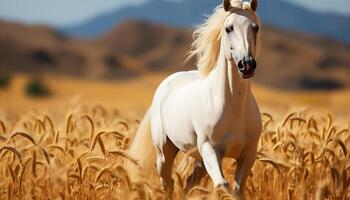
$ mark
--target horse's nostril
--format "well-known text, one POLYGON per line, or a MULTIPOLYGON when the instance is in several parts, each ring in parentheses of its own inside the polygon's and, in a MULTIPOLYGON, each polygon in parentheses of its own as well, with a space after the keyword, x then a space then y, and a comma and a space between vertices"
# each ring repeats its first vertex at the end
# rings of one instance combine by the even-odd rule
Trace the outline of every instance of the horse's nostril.
POLYGON ((239 71, 240 70, 244 70, 244 65, 245 61, 241 61, 243 60, 239 61, 238 66, 239 71))
POLYGON ((247 58, 249 59, 244 60, 244 65, 247 69, 248 70, 252 69, 253 70, 257 69, 256 68, 256 63, 255 59, 251 58, 247 58))

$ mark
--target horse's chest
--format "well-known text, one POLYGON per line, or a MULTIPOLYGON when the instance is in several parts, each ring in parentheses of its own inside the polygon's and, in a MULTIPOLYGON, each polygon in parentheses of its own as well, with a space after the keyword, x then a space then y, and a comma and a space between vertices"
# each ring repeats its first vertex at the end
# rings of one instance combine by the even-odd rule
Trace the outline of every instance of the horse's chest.
POLYGON ((223 134, 220 139, 217 140, 216 145, 218 151, 221 156, 226 156, 236 158, 238 158, 242 151, 246 148, 247 142, 245 136, 242 134, 231 132, 227 132, 223 134))
POLYGON ((239 156, 244 150, 248 144, 248 134, 249 130, 247 129, 245 111, 247 110, 242 106, 241 109, 237 109, 237 107, 233 108, 228 105, 224 110, 226 110, 222 113, 222 117, 218 121, 212 136, 212 140, 216 145, 220 154, 224 155, 229 157, 238 158, 239 156))

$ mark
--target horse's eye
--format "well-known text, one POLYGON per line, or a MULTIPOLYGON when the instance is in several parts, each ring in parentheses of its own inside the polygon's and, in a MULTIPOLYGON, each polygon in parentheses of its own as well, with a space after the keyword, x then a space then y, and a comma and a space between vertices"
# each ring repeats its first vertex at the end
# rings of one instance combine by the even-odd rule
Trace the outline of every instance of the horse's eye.
POLYGON ((258 25, 254 23, 253 22, 252 27, 254 32, 257 33, 258 32, 260 27, 258 26, 260 25, 258 25))
POLYGON ((227 34, 228 33, 229 33, 233 31, 234 29, 233 25, 230 26, 225 28, 227 34))

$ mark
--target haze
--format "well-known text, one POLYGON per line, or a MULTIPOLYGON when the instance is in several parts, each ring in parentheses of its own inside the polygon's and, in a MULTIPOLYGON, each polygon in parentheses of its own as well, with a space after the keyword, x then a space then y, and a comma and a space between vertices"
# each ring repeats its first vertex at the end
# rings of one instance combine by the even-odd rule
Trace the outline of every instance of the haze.
MULTIPOLYGON (((63 26, 77 24, 93 17, 118 8, 129 5, 137 5, 146 2, 147 0, 91 0, 49 0, 0 0, 0 18, 13 21, 33 24, 44 24, 58 27, 63 26)), ((331 1, 327 0, 315 0, 311 1, 299 0, 286 0, 288 1, 316 11, 325 12, 331 12, 346 15, 350 15, 350 3, 346 0, 335 0, 331 1)))

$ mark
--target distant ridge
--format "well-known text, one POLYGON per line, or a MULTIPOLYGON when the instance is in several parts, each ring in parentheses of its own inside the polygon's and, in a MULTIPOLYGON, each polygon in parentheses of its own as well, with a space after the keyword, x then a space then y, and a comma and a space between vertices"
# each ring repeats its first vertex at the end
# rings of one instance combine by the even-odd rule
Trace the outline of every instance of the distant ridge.
MULTIPOLYGON (((70 35, 81 37, 93 38, 105 33, 121 21, 129 18, 136 19, 142 19, 174 26, 185 27, 192 27, 202 22, 205 15, 209 15, 215 7, 221 3, 221 0, 185 0, 177 2, 162 0, 151 0, 139 6, 130 6, 107 13, 77 25, 62 28, 61 31, 70 35)), ((264 23, 305 32, 331 37, 340 41, 350 42, 350 16, 344 16, 333 14, 314 12, 282 0, 265 0, 260 2, 259 12, 264 23)))
MULTIPOLYGON (((84 40, 64 36, 47 27, 34 27, 0 21, 0 72, 36 74, 54 73, 56 75, 60 74, 77 78, 121 80, 122 79, 135 78, 149 73, 160 72, 168 73, 196 68, 193 60, 185 65, 184 61, 192 40, 192 30, 167 26, 157 23, 142 21, 128 20, 120 23, 102 36, 92 40, 84 40)), ((258 59, 257 73, 253 81, 265 85, 290 90, 330 90, 346 88, 350 88, 350 45, 337 42, 323 37, 286 30, 270 26, 263 26, 262 54, 258 59)))

